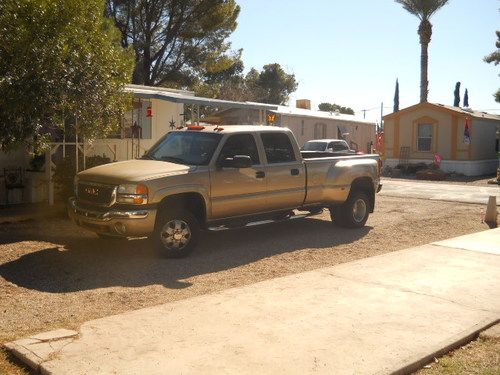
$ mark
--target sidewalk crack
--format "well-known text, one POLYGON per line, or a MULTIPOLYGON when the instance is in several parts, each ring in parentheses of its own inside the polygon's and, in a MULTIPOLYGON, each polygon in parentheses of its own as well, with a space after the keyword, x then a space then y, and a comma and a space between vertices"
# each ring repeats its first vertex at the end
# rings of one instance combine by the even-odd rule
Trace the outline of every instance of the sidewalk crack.
POLYGON ((329 272, 324 272, 328 275, 336 278, 368 285, 372 285, 394 290, 406 293, 410 293, 418 295, 432 298, 452 303, 457 305, 468 309, 474 311, 481 311, 490 313, 493 312, 497 312, 499 311, 474 307, 467 305, 451 299, 449 299, 435 295, 417 291, 405 288, 397 285, 391 284, 386 284, 381 282, 369 281, 365 281, 357 279, 337 275, 329 272))

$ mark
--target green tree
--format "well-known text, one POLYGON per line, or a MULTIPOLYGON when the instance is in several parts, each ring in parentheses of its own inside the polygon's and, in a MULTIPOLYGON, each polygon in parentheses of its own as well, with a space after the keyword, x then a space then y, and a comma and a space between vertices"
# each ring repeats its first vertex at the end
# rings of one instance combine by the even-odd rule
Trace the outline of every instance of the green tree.
POLYGON ((456 82, 456 84, 454 92, 454 104, 452 104, 456 107, 459 107, 460 105, 460 87, 461 83, 460 82, 456 82))
POLYGON ((324 102, 325 103, 320 103, 317 108, 321 111, 330 112, 334 112, 339 111, 339 113, 346 114, 354 115, 355 114, 352 108, 348 107, 344 107, 337 104, 335 104, 324 102))
MULTIPOLYGON (((484 61, 488 63, 493 63, 497 66, 500 62, 500 31, 496 31, 497 39, 496 44, 497 50, 493 52, 489 55, 484 58, 484 61)), ((496 102, 500 102, 500 89, 494 94, 495 100, 496 102)))
POLYGON ((133 76, 133 83, 151 85, 165 85, 179 87, 187 87, 194 84, 197 76, 206 72, 215 73, 226 70, 238 62, 238 56, 230 53, 230 44, 226 40, 236 27, 240 8, 234 0, 156 0, 152 1, 138 0, 106 0, 106 14, 113 18, 122 35, 122 43, 124 47, 130 46, 134 49, 136 65, 133 76))
POLYGON ((263 90, 263 96, 259 101, 264 103, 275 104, 286 104, 290 94, 296 90, 298 86, 294 74, 289 74, 284 71, 280 64, 274 63, 265 65, 262 70, 258 75, 251 71, 246 78, 248 86, 263 90))
POLYGON ((399 110, 399 83, 397 78, 395 88, 394 101, 393 112, 398 112, 399 110))
POLYGON ((49 130, 61 124, 63 114, 78 118, 80 133, 90 138, 104 135, 119 124, 119 116, 126 108, 129 101, 123 90, 124 85, 130 80, 134 57, 120 46, 120 34, 109 20, 103 17, 104 0, 3 0, 0 4, 0 90, 0 148, 4 150, 25 144, 31 146, 37 151, 48 141, 49 130))
POLYGON ((428 92, 428 46, 431 40, 432 32, 432 26, 430 19, 439 9, 448 3, 448 0, 394 0, 398 3, 402 5, 405 10, 419 18, 420 22, 418 32, 420 38, 421 50, 420 66, 421 70, 420 79, 420 102, 427 102, 428 92))
POLYGON ((195 91, 198 95, 212 97, 222 99, 240 101, 250 101, 274 104, 285 104, 288 100, 290 93, 296 90, 298 85, 293 74, 287 74, 279 64, 269 64, 264 66, 262 72, 252 67, 246 75, 243 75, 243 64, 237 64, 238 70, 223 71, 216 74, 204 75, 203 80, 199 80, 195 86, 195 91))

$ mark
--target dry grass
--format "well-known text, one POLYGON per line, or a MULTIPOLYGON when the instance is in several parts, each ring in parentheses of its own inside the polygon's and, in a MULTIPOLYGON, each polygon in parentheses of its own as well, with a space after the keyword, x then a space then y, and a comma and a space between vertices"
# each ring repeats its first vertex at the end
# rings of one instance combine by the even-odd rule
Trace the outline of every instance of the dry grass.
POLYGON ((416 375, 444 375, 448 374, 459 375, 500 375, 500 338, 480 338, 440 358, 436 362, 417 372, 416 375))
MULTIPOLYGON (((347 230, 332 225, 326 212, 313 218, 232 231, 203 234, 199 248, 189 258, 177 260, 166 259, 152 250, 148 240, 104 241, 62 219, 0 225, 0 342, 5 342, 36 333, 62 327, 76 329, 82 322, 92 319, 253 283, 264 280, 333 265, 487 229, 486 225, 481 223, 481 206, 473 205, 379 196, 376 211, 370 218, 366 227, 356 230, 347 230)), ((0 354, 0 372, 17 371, 17 367, 10 367, 4 354, 0 354)))

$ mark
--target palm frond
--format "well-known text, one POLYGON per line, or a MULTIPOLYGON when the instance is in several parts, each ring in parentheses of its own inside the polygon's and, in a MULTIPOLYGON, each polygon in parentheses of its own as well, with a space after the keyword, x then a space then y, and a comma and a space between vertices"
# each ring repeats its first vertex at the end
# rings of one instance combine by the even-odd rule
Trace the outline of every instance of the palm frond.
POLYGON ((442 7, 447 4, 449 0, 395 0, 395 2, 400 4, 406 10, 410 13, 416 16, 421 20, 427 20, 442 7))

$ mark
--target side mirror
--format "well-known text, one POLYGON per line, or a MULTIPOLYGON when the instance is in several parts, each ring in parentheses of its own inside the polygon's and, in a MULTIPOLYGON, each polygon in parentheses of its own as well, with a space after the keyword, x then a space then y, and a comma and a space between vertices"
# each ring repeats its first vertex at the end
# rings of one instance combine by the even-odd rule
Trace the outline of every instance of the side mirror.
POLYGON ((220 163, 221 167, 230 168, 248 168, 252 166, 252 161, 249 155, 235 155, 231 158, 227 158, 223 159, 220 163))

